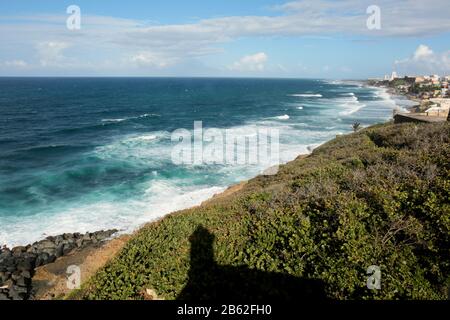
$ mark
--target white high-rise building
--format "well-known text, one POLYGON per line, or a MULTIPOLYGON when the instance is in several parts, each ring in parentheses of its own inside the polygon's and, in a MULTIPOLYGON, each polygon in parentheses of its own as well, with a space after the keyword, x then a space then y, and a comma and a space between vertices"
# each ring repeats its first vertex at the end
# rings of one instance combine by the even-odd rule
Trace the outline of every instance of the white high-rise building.
POLYGON ((393 80, 398 78, 397 72, 395 71, 393 71, 389 80, 392 81, 393 81, 393 80))

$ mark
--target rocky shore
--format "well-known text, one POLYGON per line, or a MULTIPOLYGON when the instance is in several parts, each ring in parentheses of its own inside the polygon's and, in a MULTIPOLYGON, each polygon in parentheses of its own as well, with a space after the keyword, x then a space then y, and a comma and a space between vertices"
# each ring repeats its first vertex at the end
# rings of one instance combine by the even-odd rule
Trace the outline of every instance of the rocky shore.
POLYGON ((11 249, 4 247, 0 249, 0 300, 25 300, 33 298, 33 290, 32 279, 35 273, 35 269, 41 266, 54 262, 57 258, 68 255, 78 250, 91 246, 95 246, 105 241, 118 231, 117 229, 82 234, 78 233, 68 233, 56 236, 51 236, 27 246, 19 246, 11 249))

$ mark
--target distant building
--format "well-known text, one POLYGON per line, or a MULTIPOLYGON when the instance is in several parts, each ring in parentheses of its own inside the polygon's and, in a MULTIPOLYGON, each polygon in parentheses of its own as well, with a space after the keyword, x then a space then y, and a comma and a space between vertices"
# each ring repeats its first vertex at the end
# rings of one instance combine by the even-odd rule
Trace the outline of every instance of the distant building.
POLYGON ((397 72, 395 71, 393 71, 391 75, 389 80, 392 81, 398 78, 397 72))
POLYGON ((419 84, 419 83, 423 83, 425 80, 425 78, 421 76, 416 77, 414 79, 414 83, 419 84))
POLYGON ((431 75, 430 78, 431 82, 433 85, 437 85, 440 84, 440 77, 437 75, 431 75))

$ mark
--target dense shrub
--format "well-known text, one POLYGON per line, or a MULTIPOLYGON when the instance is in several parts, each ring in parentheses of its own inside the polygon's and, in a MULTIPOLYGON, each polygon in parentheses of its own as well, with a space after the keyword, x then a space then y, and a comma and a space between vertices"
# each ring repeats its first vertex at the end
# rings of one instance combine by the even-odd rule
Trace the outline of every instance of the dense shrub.
MULTIPOLYGON (((450 162, 450 123, 426 124, 377 125, 346 136, 339 137, 321 146, 305 159, 300 158, 282 167, 276 176, 258 176, 251 180, 242 191, 225 198, 220 198, 202 206, 171 215, 140 230, 117 257, 100 271, 78 292, 71 297, 93 299, 142 299, 142 289, 152 288, 165 299, 176 298, 189 280, 190 256, 189 237, 200 224, 215 236, 214 254, 217 265, 238 267, 273 274, 286 274, 303 279, 315 279, 323 283, 326 296, 335 299, 446 299, 450 280, 450 162), (366 269, 373 264, 381 268, 381 290, 368 290, 366 284, 367 278, 366 269)), ((202 298, 208 298, 203 291, 202 298)))

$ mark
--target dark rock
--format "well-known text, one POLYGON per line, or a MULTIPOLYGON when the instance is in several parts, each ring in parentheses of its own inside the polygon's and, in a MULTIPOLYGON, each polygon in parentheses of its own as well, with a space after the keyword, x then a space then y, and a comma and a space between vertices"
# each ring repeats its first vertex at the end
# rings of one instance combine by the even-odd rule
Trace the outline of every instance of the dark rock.
POLYGON ((19 271, 15 271, 11 276, 11 278, 13 281, 17 281, 21 276, 19 271))
POLYGON ((27 270, 21 272, 21 276, 23 276, 23 277, 31 279, 32 277, 32 272, 27 270))
POLYGON ((6 282, 9 278, 10 280, 10 278, 12 274, 11 272, 4 272, 3 282, 6 282))
POLYGON ((119 230, 113 229, 111 230, 103 230, 92 233, 88 232, 84 234, 78 233, 67 233, 55 236, 51 236, 27 246, 19 246, 12 249, 5 247, 0 248, 0 287, 4 288, 0 290, 0 300, 8 299, 17 300, 23 300, 32 297, 32 278, 34 274, 34 268, 54 262, 57 258, 70 253, 77 248, 83 248, 105 240, 110 237, 119 230))
POLYGON ((84 240, 91 240, 91 237, 89 233, 87 233, 83 235, 82 238, 84 240))
POLYGON ((90 240, 83 240, 82 245, 83 248, 88 246, 92 244, 92 240, 88 239, 90 240))
POLYGON ((11 300, 7 297, 9 296, 5 293, 0 292, 0 301, 2 301, 11 300))
POLYGON ((63 250, 64 246, 63 242, 62 244, 61 242, 57 247, 55 251, 55 254, 57 258, 63 256, 64 254, 63 250))
POLYGON ((10 278, 10 273, 6 272, 0 272, 0 283, 1 285, 5 282, 10 278))
POLYGON ((27 253, 33 253, 33 254, 37 253, 38 250, 35 245, 30 246, 27 250, 27 253))
POLYGON ((45 252, 43 252, 38 255, 36 260, 35 265, 37 267, 47 264, 49 260, 49 254, 45 252))
POLYGON ((3 259, 2 264, 3 265, 8 268, 9 267, 15 267, 16 265, 16 260, 15 258, 11 256, 12 257, 10 257, 3 259))
POLYGON ((24 300, 27 298, 28 288, 15 285, 9 290, 9 297, 13 300, 24 300))
POLYGON ((64 233, 66 234, 63 234, 63 238, 66 240, 74 239, 73 238, 73 234, 68 233, 64 233))
POLYGON ((5 248, 5 250, 4 248, 0 254, 0 259, 11 256, 12 254, 12 252, 7 248, 5 248))
POLYGON ((80 238, 76 240, 76 245, 78 248, 82 247, 83 243, 83 239, 80 238))
POLYGON ((18 256, 22 255, 21 254, 21 253, 26 252, 27 248, 24 246, 16 246, 18 247, 14 247, 12 250, 13 255, 18 256))
POLYGON ((55 255, 56 257, 56 247, 54 248, 48 248, 41 250, 41 253, 45 253, 44 252, 48 254, 50 256, 55 255))
POLYGON ((31 285, 31 280, 30 278, 26 278, 22 276, 20 276, 16 281, 16 285, 22 287, 27 287, 31 285))
POLYGON ((53 241, 57 244, 60 244, 64 239, 64 237, 60 235, 59 235, 55 237, 55 241, 53 241))
POLYGON ((54 249, 56 248, 56 244, 52 241, 48 240, 43 240, 39 242, 34 246, 40 250, 47 249, 54 249))
POLYGON ((12 272, 11 273, 15 271, 16 271, 16 267, 14 266, 9 266, 11 267, 6 267, 6 271, 8 272, 12 272))
POLYGON ((65 244, 63 247, 63 255, 67 255, 68 254, 73 250, 75 246, 73 244, 67 243, 69 244, 65 244))
POLYGON ((35 259, 34 259, 31 257, 26 257, 21 259, 20 259, 17 264, 17 270, 23 271, 28 270, 33 270, 35 266, 35 259))

